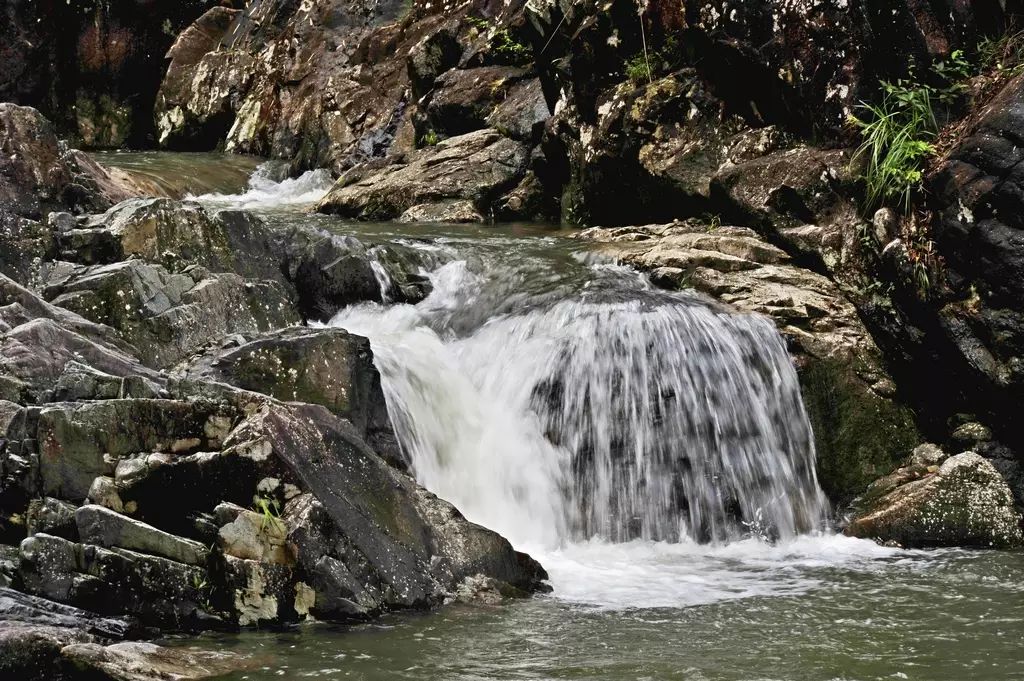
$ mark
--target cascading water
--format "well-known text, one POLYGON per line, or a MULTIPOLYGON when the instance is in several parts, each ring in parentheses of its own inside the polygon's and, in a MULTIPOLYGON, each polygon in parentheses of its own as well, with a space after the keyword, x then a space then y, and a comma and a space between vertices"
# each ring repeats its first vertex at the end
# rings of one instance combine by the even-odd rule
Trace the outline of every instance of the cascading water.
POLYGON ((731 314, 695 296, 657 292, 637 273, 617 266, 574 264, 558 275, 548 271, 524 288, 530 273, 510 262, 454 260, 432 274, 434 293, 418 306, 366 306, 344 310, 331 323, 371 338, 398 436, 421 484, 456 504, 469 518, 496 529, 518 544, 556 546, 597 537, 610 540, 726 541, 757 534, 787 539, 823 525, 826 506, 815 478, 813 440, 793 367, 774 325, 760 316, 731 314))

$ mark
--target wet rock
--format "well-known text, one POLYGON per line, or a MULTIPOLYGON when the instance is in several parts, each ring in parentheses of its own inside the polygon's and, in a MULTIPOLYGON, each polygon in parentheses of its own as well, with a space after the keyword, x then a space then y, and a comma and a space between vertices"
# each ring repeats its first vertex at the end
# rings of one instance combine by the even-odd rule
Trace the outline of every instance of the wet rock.
POLYGON ((378 170, 354 170, 342 177, 317 207, 317 211, 368 220, 384 220, 395 219, 414 206, 458 200, 470 201, 482 215, 489 215, 494 201, 503 193, 514 187, 525 173, 528 158, 526 147, 488 128, 442 141, 435 146, 422 149, 413 154, 407 163, 386 166, 378 170))
POLYGON ((0 373, 18 383, 18 401, 47 402, 53 396, 55 387, 61 390, 69 389, 67 384, 58 384, 68 369, 80 374, 83 363, 90 368, 111 377, 137 376, 158 382, 159 377, 125 352, 68 329, 56 321, 43 318, 23 323, 0 336, 0 373))
POLYGON ((172 679, 176 681, 189 681, 216 678, 254 666, 253 661, 232 652, 204 650, 196 647, 163 647, 147 642, 123 642, 107 646, 91 643, 77 643, 65 646, 60 652, 60 664, 72 678, 86 678, 101 681, 150 681, 154 679, 172 679))
POLYGON ((507 66, 488 66, 472 69, 452 69, 435 80, 431 96, 423 111, 423 119, 417 127, 422 136, 430 133, 447 137, 457 136, 486 128, 497 128, 520 139, 530 140, 533 136, 534 125, 542 125, 549 115, 539 84, 526 70, 507 66), (528 82, 534 86, 527 91, 528 82))
POLYGON ((40 265, 44 259, 52 256, 55 251, 55 241, 50 227, 42 223, 24 218, 7 212, 0 206, 0 274, 6 275, 19 282, 30 283, 37 279, 40 265))
POLYGON ((384 608, 421 608, 439 602, 446 590, 455 589, 455 583, 446 575, 464 568, 487 574, 526 591, 534 591, 546 576, 540 566, 528 559, 521 560, 504 539, 451 513, 440 526, 426 512, 434 506, 419 499, 417 486, 370 451, 346 425, 321 408, 304 405, 286 413, 279 410, 262 415, 261 422, 271 441, 287 445, 276 451, 295 474, 301 487, 312 492, 289 503, 284 517, 293 529, 289 538, 296 545, 298 561, 311 580, 310 585, 316 593, 314 616, 336 618, 366 617, 384 608), (431 570, 434 558, 447 568, 431 570), (360 470, 358 478, 352 479, 350 470, 360 470))
POLYGON ((484 218, 478 211, 472 201, 462 200, 456 200, 437 203, 421 204, 410 207, 397 218, 397 222, 404 223, 477 223, 484 222, 484 218))
POLYGON ((271 515, 258 513, 232 505, 222 504, 215 509, 216 516, 227 521, 218 530, 218 542, 225 555, 241 559, 278 565, 291 566, 295 564, 295 559, 287 543, 288 527, 285 521, 271 515), (233 516, 228 520, 226 516, 233 516))
POLYGON ((205 577, 205 570, 164 558, 120 548, 105 549, 94 545, 80 544, 43 534, 37 534, 22 541, 19 574, 28 593, 107 615, 131 615, 146 625, 175 630, 191 629, 204 622, 205 597, 199 588, 205 577))
POLYGON ((182 455, 211 446, 211 438, 205 436, 203 425, 220 408, 207 404, 166 400, 126 399, 45 407, 39 412, 37 436, 40 446, 39 465, 42 488, 45 493, 66 499, 80 501, 86 497, 96 477, 112 474, 120 457, 145 452, 164 452, 182 455))
POLYGON ((83 631, 68 627, 52 626, 14 621, 0 620, 0 676, 21 681, 51 681, 64 678, 59 665, 60 653, 63 648, 71 644, 91 642, 95 638, 83 631))
POLYGON ((401 1, 333 0, 304 3, 265 3, 247 8, 245 17, 231 25, 228 12, 210 12, 181 36, 171 53, 172 61, 157 101, 156 112, 160 143, 177 148, 212 149, 222 141, 228 150, 290 160, 293 171, 328 166, 339 172, 361 161, 413 146, 414 135, 408 113, 410 88, 418 100, 436 77, 456 64, 463 53, 458 20, 473 7, 423 3, 410 7, 401 1), (222 41, 232 49, 218 49, 222 41))
POLYGON ((348 305, 365 301, 415 303, 424 299, 432 289, 429 280, 420 271, 436 269, 446 259, 441 253, 424 251, 397 244, 370 247, 351 237, 342 237, 312 230, 294 229, 284 234, 282 248, 284 259, 282 268, 288 280, 296 289, 300 314, 304 320, 327 322, 342 308, 348 305))
POLYGON ((194 378, 202 377, 229 383, 244 389, 269 395, 281 400, 323 405, 339 416, 348 420, 378 453, 388 457, 399 457, 390 423, 377 369, 373 365, 369 342, 364 338, 352 335, 341 329, 312 329, 299 327, 285 330, 259 338, 238 348, 227 350, 200 361, 189 373, 194 378))
POLYGON ((865 221, 860 218, 849 153, 842 150, 821 150, 803 146, 770 152, 759 157, 727 164, 712 178, 711 191, 716 204, 724 214, 741 224, 751 225, 761 233, 784 245, 789 252, 819 261, 823 265, 819 269, 848 280, 862 270, 861 237, 868 231, 865 221))
POLYGON ((915 348, 920 363, 914 373, 936 377, 934 381, 924 380, 923 392, 934 394, 940 388, 936 370, 956 375, 955 383, 964 396, 959 402, 937 406, 952 411, 973 411, 1018 449, 1023 442, 1014 405, 1024 397, 1024 311, 1022 307, 1024 264, 1024 223, 1020 221, 1022 180, 1018 163, 1023 157, 1017 141, 1024 128, 1024 108, 1020 105, 1024 79, 1012 79, 996 96, 989 99, 972 114, 974 121, 928 180, 936 215, 932 226, 936 255, 943 261, 943 277, 931 277, 932 304, 905 304, 907 317, 935 340, 925 348, 915 348))
POLYGON ((893 453, 893 442, 906 451, 920 441, 912 413, 895 399, 895 391, 880 350, 855 310, 834 281, 797 265, 783 250, 769 244, 753 230, 733 227, 715 227, 693 222, 613 229, 591 229, 580 234, 580 238, 605 242, 601 250, 650 273, 654 283, 669 288, 692 288, 742 311, 759 313, 773 319, 786 340, 798 369, 805 403, 815 433, 819 481, 832 502, 841 506, 861 492, 867 484, 899 464, 893 453))
POLYGON ((1005 481, 992 464, 974 452, 967 452, 946 458, 940 464, 932 451, 924 457, 916 453, 910 465, 874 483, 858 503, 858 512, 846 529, 848 535, 894 542, 906 547, 959 546, 1010 548, 1024 545, 1020 516, 1014 506, 1013 496, 1005 481))
POLYGON ((73 630, 85 640, 92 640, 93 636, 109 639, 123 639, 136 633, 136 625, 128 619, 103 617, 91 612, 10 589, 2 588, 0 592, 0 622, 5 624, 16 623, 73 630))
POLYGON ((71 210, 77 213, 94 210, 103 210, 116 202, 130 197, 133 189, 122 184, 85 155, 67 148, 58 139, 52 125, 36 109, 5 103, 0 105, 0 184, 0 212, 40 220, 53 210, 71 210))

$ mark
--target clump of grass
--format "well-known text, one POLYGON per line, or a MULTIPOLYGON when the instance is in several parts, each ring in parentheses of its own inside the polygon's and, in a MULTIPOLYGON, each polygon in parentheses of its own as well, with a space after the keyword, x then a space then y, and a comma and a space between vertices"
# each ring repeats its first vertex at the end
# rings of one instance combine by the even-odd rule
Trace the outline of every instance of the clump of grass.
POLYGON ((978 61, 982 71, 1016 75, 1024 71, 1024 31, 1009 31, 1001 35, 984 39, 978 44, 977 55, 978 61))
POLYGON ((441 139, 438 133, 431 129, 422 136, 420 142, 422 146, 435 146, 440 143, 441 139))
POLYGON ((851 123, 860 130, 862 142, 853 159, 867 163, 863 176, 867 184, 865 210, 872 211, 884 205, 898 206, 905 213, 909 212, 912 198, 922 181, 925 162, 934 151, 934 142, 939 130, 933 106, 933 90, 929 87, 901 80, 894 83, 883 83, 883 98, 876 104, 863 103, 861 116, 851 116, 851 123))

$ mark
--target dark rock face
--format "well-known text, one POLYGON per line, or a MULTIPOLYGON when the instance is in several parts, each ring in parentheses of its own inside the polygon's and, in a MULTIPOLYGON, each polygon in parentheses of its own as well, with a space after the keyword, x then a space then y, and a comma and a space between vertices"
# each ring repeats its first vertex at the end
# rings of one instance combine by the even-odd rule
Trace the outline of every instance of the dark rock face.
POLYGON ((76 212, 101 210, 132 195, 129 188, 118 178, 112 176, 85 155, 67 148, 57 137, 53 125, 35 109, 7 104, 0 104, 0 185, 0 212, 38 220, 44 217, 48 211, 70 209, 76 212))
POLYGON ((949 294, 925 314, 916 314, 920 327, 942 339, 943 344, 934 343, 947 372, 954 369, 961 387, 964 410, 986 415, 1018 446, 1024 444, 1013 405, 1024 399, 1024 281, 1024 224, 1021 220, 1023 181, 1018 164, 1024 157, 1018 145, 1024 128, 1024 80, 1018 78, 1011 82, 978 113, 978 121, 958 147, 941 162, 931 181, 937 215, 933 225, 938 251, 946 265, 949 294))
POLYGON ((372 363, 372 352, 367 340, 340 329, 313 329, 298 327, 259 337, 252 342, 201 360, 188 374, 193 377, 203 377, 227 383, 285 401, 302 402, 321 405, 350 422, 363 439, 378 453, 392 460, 398 460, 399 456, 377 370, 372 363))
POLYGON ((213 0, 183 0, 171 3, 137 0, 115 3, 69 3, 56 0, 12 0, 0 12, 0 99, 38 108, 57 125, 63 134, 88 147, 147 146, 153 135, 152 112, 156 91, 165 68, 164 57, 176 34, 217 1, 213 0))

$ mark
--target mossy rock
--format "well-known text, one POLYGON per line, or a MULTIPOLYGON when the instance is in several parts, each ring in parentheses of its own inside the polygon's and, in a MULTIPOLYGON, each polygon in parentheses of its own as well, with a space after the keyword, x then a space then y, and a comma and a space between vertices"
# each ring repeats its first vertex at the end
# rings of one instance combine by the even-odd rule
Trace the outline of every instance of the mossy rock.
POLYGON ((805 405, 815 434, 818 478, 823 489, 835 508, 843 508, 866 490, 870 483, 897 468, 903 459, 921 440, 914 421, 913 413, 906 407, 876 394, 856 374, 850 366, 837 360, 814 360, 807 363, 799 372, 805 405))

